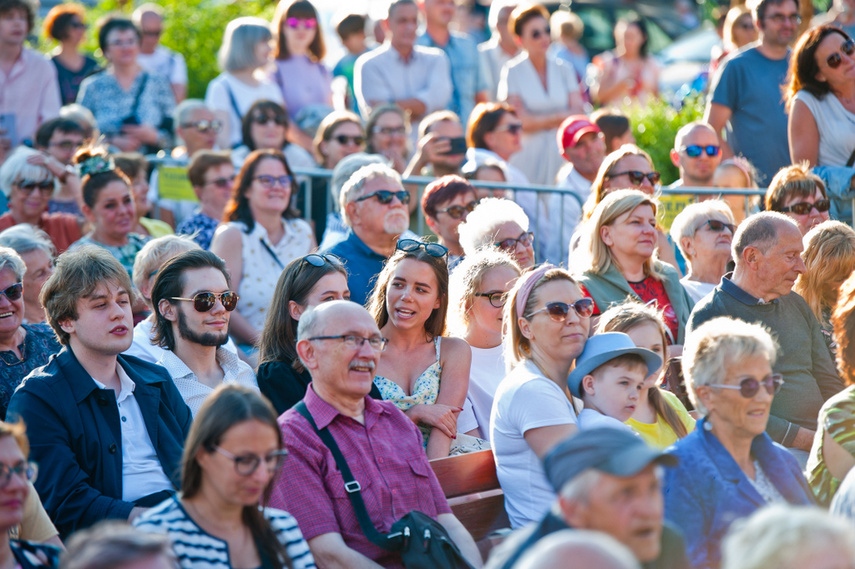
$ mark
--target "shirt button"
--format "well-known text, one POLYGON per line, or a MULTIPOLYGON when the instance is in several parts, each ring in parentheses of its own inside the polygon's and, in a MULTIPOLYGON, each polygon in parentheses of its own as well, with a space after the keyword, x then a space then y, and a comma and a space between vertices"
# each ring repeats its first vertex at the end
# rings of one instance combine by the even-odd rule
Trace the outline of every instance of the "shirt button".
POLYGON ((127 418, 124 416, 121 417, 122 422, 127 422, 127 418))
POLYGON ((115 454, 117 452, 118 448, 116 444, 114 443, 110 445, 109 449, 108 449, 111 454, 115 454))

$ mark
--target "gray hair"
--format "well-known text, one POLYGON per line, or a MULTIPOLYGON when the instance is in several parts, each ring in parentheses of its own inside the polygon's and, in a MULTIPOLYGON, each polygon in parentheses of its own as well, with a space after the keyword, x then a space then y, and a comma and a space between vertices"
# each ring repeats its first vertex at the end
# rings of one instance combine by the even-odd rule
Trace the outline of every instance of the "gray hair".
MULTIPOLYGON (((171 258, 183 252, 202 249, 189 235, 167 235, 149 241, 140 249, 135 258, 132 272, 134 285, 137 290, 142 290, 143 286, 163 264, 171 258)), ((147 303, 150 301, 145 299, 147 303)))
POLYGON ((173 119, 176 129, 189 121, 194 113, 199 110, 206 110, 213 113, 209 106, 201 99, 186 99, 176 106, 173 112, 173 119))
POLYGON ((378 164, 389 165, 388 161, 380 155, 359 152, 348 156, 339 161, 333 170, 330 186, 329 188, 332 201, 336 210, 341 211, 340 197, 343 188, 349 179, 358 171, 363 167, 372 164, 378 164))
POLYGON ((562 529, 541 539, 523 555, 514 566, 515 569, 561 569, 587 567, 596 567, 600 569, 640 569, 641 566, 629 548, 613 537, 603 532, 581 529, 562 529))
POLYGON ((699 400, 696 391, 698 387, 723 383, 729 367, 740 364, 749 358, 763 355, 769 362, 770 366, 774 366, 776 359, 777 345, 766 328, 761 325, 727 317, 718 317, 704 323, 687 336, 682 357, 682 368, 691 401, 702 414, 706 414, 707 410, 699 400))
POLYGON ((403 189, 401 177, 395 170, 384 164, 377 163, 364 166, 358 169, 343 186, 339 198, 339 203, 343 221, 346 225, 350 226, 350 222, 346 210, 346 205, 361 197, 364 187, 367 182, 377 178, 384 178, 403 189))
POLYGON ((691 204, 687 206, 674 218, 670 230, 670 236, 679 249, 684 258, 689 258, 682 244, 682 237, 693 237, 702 224, 709 219, 714 219, 715 214, 721 214, 730 224, 734 223, 733 213, 726 201, 719 199, 714 199, 691 204))
POLYGON ((722 543, 722 569, 800 569, 811 556, 833 548, 844 550, 851 566, 855 560, 855 532, 850 524, 815 506, 799 506, 776 504, 759 509, 749 517, 734 522, 722 543))
POLYGON ((491 246, 497 232, 501 226, 509 222, 515 222, 526 232, 529 228, 529 220, 523 209, 513 201, 502 198, 484 198, 478 205, 467 217, 466 221, 460 224, 458 228, 460 243, 466 255, 474 254, 477 250, 486 246, 491 246))
POLYGON ((740 264, 742 254, 747 247, 755 247, 765 255, 777 239, 780 225, 786 223, 798 229, 796 222, 782 213, 769 211, 765 211, 751 216, 741 223, 733 237, 732 246, 732 257, 736 264, 740 264))
POLYGON ((67 551, 63 554, 61 566, 65 569, 113 569, 155 557, 162 557, 169 561, 169 565, 177 569, 178 564, 166 534, 152 533, 133 528, 125 522, 111 521, 104 521, 90 528, 75 533, 67 543, 67 551))
POLYGON ((36 250, 40 250, 44 252, 52 259, 56 254, 55 247, 50 238, 45 232, 29 224, 23 223, 15 225, 0 232, 0 246, 10 248, 14 250, 20 255, 36 250))
POLYGON ((678 130, 675 136, 674 149, 679 151, 683 144, 685 137, 698 128, 702 128, 707 130, 713 134, 716 134, 715 129, 708 123, 700 120, 696 120, 688 123, 678 130))
POLYGON ((19 254, 12 249, 7 247, 0 247, 0 271, 8 268, 12 271, 18 281, 22 281, 24 275, 26 271, 26 266, 19 254))
POLYGON ((594 487, 598 485, 603 475, 603 472, 594 468, 587 468, 571 479, 562 486, 558 494, 562 498, 570 501, 586 503, 594 487))
POLYGON ((31 148, 24 146, 18 146, 0 167, 0 188, 7 198, 11 195, 12 189, 12 185, 20 181, 33 182, 40 182, 54 178, 45 166, 30 164, 27 161, 28 158, 40 155, 40 152, 31 148))
POLYGON ((255 57, 255 47, 258 43, 269 41, 273 38, 268 22, 260 18, 254 17, 240 17, 228 23, 225 30, 222 44, 219 50, 217 58, 219 68, 225 72, 230 72, 257 67, 258 63, 255 57))

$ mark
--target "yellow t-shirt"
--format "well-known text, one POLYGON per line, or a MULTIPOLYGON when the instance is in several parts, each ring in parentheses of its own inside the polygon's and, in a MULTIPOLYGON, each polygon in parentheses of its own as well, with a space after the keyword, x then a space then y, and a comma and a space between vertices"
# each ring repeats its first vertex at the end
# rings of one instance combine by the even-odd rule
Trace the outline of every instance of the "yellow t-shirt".
MULTIPOLYGON (((643 423, 630 418, 625 423, 641 436, 644 441, 655 448, 664 449, 673 444, 679 439, 673 429, 669 426, 660 414, 654 424, 643 423)), ((692 432, 695 427, 695 421, 689 414, 685 407, 674 394, 664 389, 658 390, 665 400, 677 413, 688 432, 692 432)))

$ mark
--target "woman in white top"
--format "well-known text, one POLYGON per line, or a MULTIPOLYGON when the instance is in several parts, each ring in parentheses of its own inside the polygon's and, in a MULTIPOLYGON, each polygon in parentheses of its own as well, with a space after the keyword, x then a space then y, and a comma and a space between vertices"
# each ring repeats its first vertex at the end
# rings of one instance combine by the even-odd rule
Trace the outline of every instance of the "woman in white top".
POLYGON ((266 77, 264 71, 270 61, 272 35, 267 22, 259 18, 243 17, 231 21, 226 27, 222 44, 218 53, 218 64, 222 73, 209 83, 206 93, 205 102, 210 109, 214 110, 225 126, 218 138, 218 145, 222 148, 231 148, 241 143, 241 132, 242 118, 257 100, 270 100, 283 105, 283 98, 280 89, 266 77))
POLYGON ((489 440, 489 419, 495 393, 505 373, 505 361, 502 344, 502 324, 503 310, 508 293, 521 273, 521 269, 509 254, 492 248, 487 248, 465 257, 451 273, 449 291, 450 296, 448 324, 450 335, 462 338, 471 346, 472 360, 467 398, 471 404, 477 421, 480 437, 489 440))
POLYGON ((233 287, 241 297, 238 306, 231 316, 230 333, 239 344, 255 345, 263 327, 267 310, 280 273, 291 260, 309 253, 317 247, 311 225, 298 218, 299 214, 291 205, 291 199, 296 190, 296 184, 284 155, 279 150, 256 150, 249 154, 235 181, 233 195, 225 211, 225 218, 228 222, 217 229, 209 250, 223 258, 231 276, 233 287))
POLYGON ((555 494, 542 469, 541 460, 556 444, 577 432, 577 412, 567 392, 567 379, 571 366, 584 348, 589 333, 593 302, 583 296, 578 285, 568 272, 550 265, 545 265, 520 277, 514 286, 505 305, 504 322, 507 332, 505 338, 505 355, 508 367, 513 368, 497 388, 491 413, 490 434, 500 484, 504 492, 505 504, 512 528, 518 528, 542 518, 555 500, 555 494))
POLYGON ((789 113, 788 132, 790 155, 794 164, 807 160, 811 166, 851 166, 855 156, 855 42, 843 31, 836 26, 824 25, 812 29, 802 35, 796 44, 790 60, 789 82, 785 96, 789 113))

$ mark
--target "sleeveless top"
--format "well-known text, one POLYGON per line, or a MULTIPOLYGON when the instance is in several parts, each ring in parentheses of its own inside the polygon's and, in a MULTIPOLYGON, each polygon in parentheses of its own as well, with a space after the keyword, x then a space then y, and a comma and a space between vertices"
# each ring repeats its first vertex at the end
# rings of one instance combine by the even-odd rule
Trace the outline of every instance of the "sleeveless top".
POLYGON ((813 116, 820 134, 817 161, 817 166, 845 166, 855 147, 855 114, 846 109, 835 95, 829 92, 821 100, 806 91, 801 90, 796 93, 794 100, 800 101, 806 105, 813 116))
MULTIPOLYGON (((432 364, 417 378, 411 395, 407 395, 401 387, 393 381, 377 374, 373 380, 382 395, 384 401, 389 401, 395 404, 401 411, 405 411, 418 404, 435 404, 438 394, 442 369, 440 363, 440 351, 441 337, 436 337, 434 341, 436 354, 436 361, 432 364)), ((431 426, 419 425, 423 435, 423 443, 426 447, 431 430, 431 426)))

